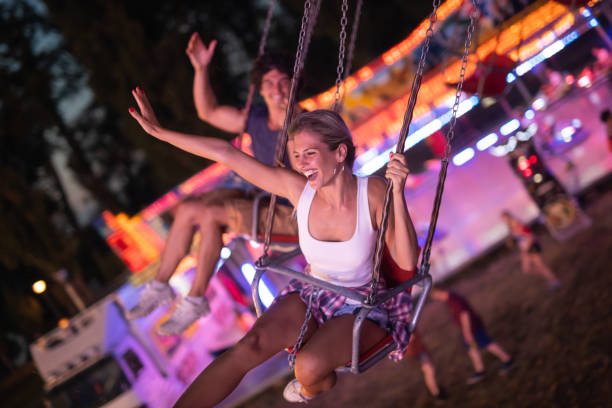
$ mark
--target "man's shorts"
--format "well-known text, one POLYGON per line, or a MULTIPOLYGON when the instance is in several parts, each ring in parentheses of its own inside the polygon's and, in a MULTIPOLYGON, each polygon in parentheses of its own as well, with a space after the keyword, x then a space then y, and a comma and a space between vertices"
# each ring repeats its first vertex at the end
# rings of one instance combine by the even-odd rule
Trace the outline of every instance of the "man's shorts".
MULTIPOLYGON (((483 349, 490 345, 492 341, 489 337, 484 327, 481 327, 474 330, 473 335, 475 341, 478 347, 478 348, 483 349)), ((464 342, 465 348, 469 350, 470 346, 467 342, 464 342)))
MULTIPOLYGON (((227 218, 227 230, 229 232, 241 235, 250 235, 252 231, 253 215, 253 206, 256 192, 251 192, 240 189, 228 188, 221 188, 210 191, 194 198, 194 200, 198 200, 209 206, 217 205, 225 207, 227 218)), ((293 214, 293 207, 282 200, 276 204, 274 221, 272 233, 278 235, 298 236, 297 222, 296 218, 293 214)), ((264 234, 266 227, 268 211, 268 200, 261 200, 259 210, 258 234, 264 234)))

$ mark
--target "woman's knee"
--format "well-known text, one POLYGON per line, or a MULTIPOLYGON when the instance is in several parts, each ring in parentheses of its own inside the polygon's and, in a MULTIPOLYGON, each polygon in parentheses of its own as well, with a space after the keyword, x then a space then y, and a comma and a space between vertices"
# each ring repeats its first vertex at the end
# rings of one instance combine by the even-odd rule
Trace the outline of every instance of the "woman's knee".
POLYGON ((195 199, 187 200, 178 205, 175 213, 174 222, 190 222, 195 224, 200 214, 206 209, 206 205, 195 199))
POLYGON ((224 207, 221 205, 209 203, 202 201, 192 200, 181 204, 178 208, 176 213, 175 220, 176 221, 189 223, 193 225, 208 225, 222 222, 224 217, 225 211, 224 207))
POLYGON ((325 360, 323 356, 304 351, 297 354, 295 364, 295 373, 296 379, 305 386, 313 385, 319 383, 331 374, 335 370, 330 367, 330 362, 325 360))

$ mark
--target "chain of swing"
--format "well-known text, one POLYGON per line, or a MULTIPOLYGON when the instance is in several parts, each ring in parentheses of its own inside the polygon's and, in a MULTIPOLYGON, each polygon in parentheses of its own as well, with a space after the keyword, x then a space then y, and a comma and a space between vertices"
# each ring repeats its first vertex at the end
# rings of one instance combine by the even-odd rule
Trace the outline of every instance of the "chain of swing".
MULTIPOLYGON (((445 154, 443 158, 428 232, 418 273, 423 277, 428 274, 430 253, 438 217, 445 180, 451 152, 451 147, 455 134, 455 127, 472 39, 478 8, 478 0, 472 0, 473 6, 469 16, 470 20, 466 35, 462 60, 449 129, 446 135, 445 154)), ((314 0, 315 8, 310 0, 305 2, 287 111, 283 128, 279 136, 279 144, 277 150, 278 163, 283 163, 287 139, 288 124, 293 114, 297 84, 303 67, 305 51, 304 46, 309 40, 316 16, 312 11, 320 7, 320 0, 314 0)), ((402 127, 396 149, 396 153, 403 153, 424 71, 426 57, 429 51, 434 25, 437 20, 437 12, 442 0, 434 0, 432 12, 429 17, 429 23, 416 72, 412 85, 402 127)), ((388 182, 378 234, 370 290, 364 303, 373 304, 376 298, 376 290, 380 277, 380 267, 387 224, 392 185, 388 182)), ((347 0, 343 0, 342 10, 339 61, 337 71, 336 89, 333 108, 338 110, 342 99, 341 93, 347 21, 346 16, 348 8, 347 0)), ((313 300, 318 294, 318 288, 313 288, 307 308, 305 319, 295 344, 289 355, 289 364, 293 370, 295 362, 295 356, 303 341, 312 313, 313 300)), ((267 262, 271 239, 271 234, 276 196, 272 195, 266 228, 263 256, 257 261, 258 267, 263 267, 267 262)), ((351 38, 349 56, 353 53, 354 38, 351 38)), ((359 15, 361 4, 356 12, 356 19, 359 15)), ((354 24, 352 35, 357 31, 354 24)))
MULTIPOLYGON (((259 45, 258 50, 257 58, 259 58, 264 54, 270 29, 275 7, 276 0, 270 0, 270 1, 263 30, 259 45)), ((242 129, 238 135, 238 149, 242 149, 243 140, 247 125, 249 112, 250 112, 255 91, 255 84, 251 83, 249 87, 247 98, 244 110, 245 110, 247 119, 244 124, 242 129)))

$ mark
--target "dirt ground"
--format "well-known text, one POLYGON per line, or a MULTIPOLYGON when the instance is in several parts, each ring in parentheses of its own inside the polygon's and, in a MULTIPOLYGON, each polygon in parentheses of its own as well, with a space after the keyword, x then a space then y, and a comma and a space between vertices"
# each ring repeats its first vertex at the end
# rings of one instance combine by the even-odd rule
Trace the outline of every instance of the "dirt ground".
MULTIPOLYGON (((438 382, 447 390, 449 397, 444 406, 453 407, 612 407, 612 368, 611 361, 612 339, 612 194, 609 184, 585 197, 587 212, 593 221, 592 226, 562 243, 555 242, 545 230, 537 230, 543 249, 544 259, 564 281, 564 287, 551 291, 540 277, 521 274, 518 254, 503 247, 456 275, 447 286, 465 296, 482 316, 490 336, 515 356, 516 366, 506 377, 498 375, 499 361, 491 355, 485 355, 486 379, 475 385, 467 386, 465 380, 471 373, 471 365, 463 347, 458 327, 454 325, 444 305, 430 301, 425 308, 419 326, 437 369, 438 382)), ((425 387, 419 366, 415 361, 408 358, 397 364, 385 360, 361 375, 342 374, 333 390, 309 402, 308 408, 329 407, 423 407, 436 406, 425 387)), ((296 407, 281 399, 285 381, 267 390, 240 407, 245 408, 296 407)))

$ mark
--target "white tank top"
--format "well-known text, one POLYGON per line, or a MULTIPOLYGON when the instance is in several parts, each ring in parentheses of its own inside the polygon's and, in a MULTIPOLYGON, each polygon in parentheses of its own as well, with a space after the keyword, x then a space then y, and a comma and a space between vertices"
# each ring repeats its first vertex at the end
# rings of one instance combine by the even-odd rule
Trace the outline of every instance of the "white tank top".
POLYGON ((355 232, 349 240, 337 242, 316 240, 310 233, 308 220, 311 204, 316 193, 307 182, 297 204, 297 216, 299 236, 299 243, 302 251, 311 268, 311 275, 318 278, 340 286, 351 287, 361 286, 370 281, 373 263, 373 257, 376 241, 376 232, 372 227, 368 198, 368 178, 357 177, 357 219, 355 232))

